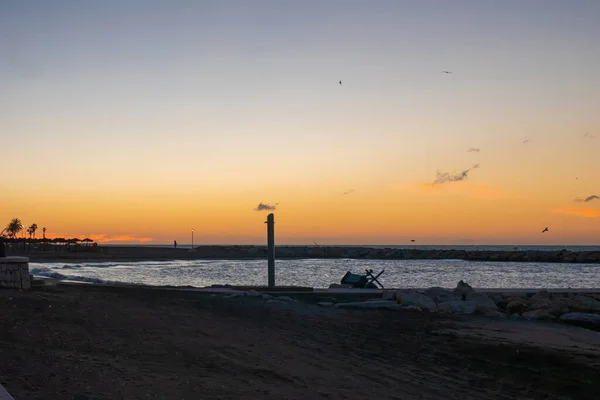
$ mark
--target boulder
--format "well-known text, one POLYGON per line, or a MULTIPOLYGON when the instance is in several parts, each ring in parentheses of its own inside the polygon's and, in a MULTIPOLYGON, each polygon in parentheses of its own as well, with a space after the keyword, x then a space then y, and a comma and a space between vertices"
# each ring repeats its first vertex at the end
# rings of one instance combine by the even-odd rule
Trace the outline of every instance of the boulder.
POLYGON ((531 301, 534 302, 544 300, 548 300, 551 298, 550 293, 546 290, 541 290, 537 292, 531 297, 531 301))
POLYGON ((244 293, 242 292, 233 292, 235 293, 231 293, 224 296, 224 298, 236 298, 244 296, 244 293))
POLYGON ((561 298, 547 299, 539 298, 531 302, 528 308, 529 311, 543 310, 554 316, 558 316, 565 313, 570 310, 565 305, 561 298))
POLYGON ((491 298, 484 294, 480 293, 473 292, 466 295, 466 300, 475 302, 476 306, 476 311, 483 312, 487 310, 497 310, 498 308, 495 302, 491 298))
POLYGON ((457 286, 454 290, 454 293, 459 296, 461 296, 463 300, 465 300, 467 295, 473 293, 474 293, 474 289, 467 283, 462 280, 458 282, 457 286))
POLYGON ((542 320, 551 321, 556 320, 556 316, 555 318, 548 310, 543 309, 539 309, 537 310, 527 311, 522 313, 522 317, 523 317, 530 320, 542 320))
POLYGON ((507 318, 507 315, 497 310, 487 310, 483 312, 483 315, 487 317, 499 319, 503 319, 507 318))
POLYGON ((335 303, 331 302, 319 302, 316 304, 322 307, 333 307, 335 303))
POLYGON ((258 297, 262 296, 262 294, 254 290, 250 290, 246 292, 245 291, 245 295, 251 297, 258 297))
POLYGON ((320 297, 318 300, 322 302, 329 302, 336 303, 337 301, 338 300, 334 297, 320 297))
POLYGON ((264 299, 269 300, 267 299, 271 299, 274 297, 268 294, 261 294, 261 297, 264 299))
POLYGON ((406 306, 413 305, 425 310, 436 310, 436 303, 429 297, 423 294, 413 291, 397 291, 396 294, 397 303, 406 306))
POLYGON ((411 311, 415 311, 420 312, 423 310, 420 307, 412 305, 408 305, 410 306, 403 306, 402 309, 404 310, 411 311))
POLYGON ((382 298, 385 300, 396 300, 396 291, 392 290, 384 290, 382 294, 382 298))
POLYGON ((509 300, 506 306, 506 310, 508 314, 521 314, 526 311, 527 311, 528 307, 528 302, 524 299, 520 298, 517 298, 509 300))
POLYGON ((335 308, 361 308, 384 309, 400 309, 403 307, 394 301, 379 300, 381 301, 350 302, 346 303, 339 303, 335 304, 335 308))
POLYGON ((428 289, 423 292, 424 295, 433 299, 435 303, 439 303, 447 301, 456 300, 460 299, 460 297, 451 291, 440 287, 433 287, 428 289))
POLYGON ((278 296, 277 299, 281 301, 288 302, 296 302, 298 301, 288 296, 278 296))
POLYGON ((559 319, 563 322, 591 329, 598 331, 600 331, 600 315, 596 314, 588 313, 575 312, 571 313, 563 314, 559 319))
POLYGON ((572 308, 577 309, 583 311, 600 311, 600 301, 590 297, 583 295, 576 295, 570 299, 571 301, 572 308))
POLYGON ((438 309, 443 312, 453 313, 458 314, 472 314, 476 311, 477 305, 474 301, 452 300, 453 301, 448 301, 438 304, 438 309))

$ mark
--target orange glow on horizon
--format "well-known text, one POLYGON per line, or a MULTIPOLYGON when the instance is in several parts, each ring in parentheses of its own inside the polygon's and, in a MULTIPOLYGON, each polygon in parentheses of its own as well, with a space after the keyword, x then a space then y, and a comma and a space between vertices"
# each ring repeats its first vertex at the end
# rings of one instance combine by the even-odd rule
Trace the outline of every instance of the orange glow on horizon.
POLYGON ((577 216, 587 218, 600 218, 600 210, 595 209, 591 208, 558 208, 551 211, 554 213, 560 214, 577 216))

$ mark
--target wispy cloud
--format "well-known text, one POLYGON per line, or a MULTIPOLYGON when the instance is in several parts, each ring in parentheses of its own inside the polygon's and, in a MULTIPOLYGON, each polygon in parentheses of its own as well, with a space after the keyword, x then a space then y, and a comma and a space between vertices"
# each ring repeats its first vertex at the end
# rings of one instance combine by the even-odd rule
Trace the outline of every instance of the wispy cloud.
POLYGON ((596 195, 591 195, 585 198, 578 198, 574 199, 574 201, 579 202, 589 202, 595 200, 600 200, 600 197, 596 195))
POLYGON ((600 210, 589 208, 561 208, 552 210, 552 212, 558 214, 578 216, 588 218, 600 218, 600 210))
POLYGON ((595 135, 592 135, 586 132, 583 136, 584 139, 591 139, 595 138, 595 135))
POLYGON ((476 153, 480 152, 480 149, 478 148, 470 148, 466 151, 469 152, 478 152, 476 153))
POLYGON ((347 195, 352 193, 356 191, 354 189, 350 189, 345 192, 341 194, 343 195, 347 195))
POLYGON ((66 234, 62 232, 46 232, 46 237, 50 239, 55 238, 77 238, 82 239, 87 238, 91 239, 96 242, 100 243, 123 242, 130 242, 145 243, 153 241, 155 239, 148 237, 139 237, 131 234, 119 235, 112 235, 104 233, 96 234, 66 234))
POLYGON ((437 184, 444 184, 442 183, 461 181, 467 179, 470 171, 474 169, 479 168, 479 164, 476 164, 469 168, 459 173, 453 173, 453 174, 446 172, 443 173, 439 171, 436 172, 436 180, 432 183, 437 184))
POLYGON ((99 243, 122 242, 134 242, 143 243, 150 242, 154 239, 147 237, 138 237, 130 234, 122 235, 95 234, 90 234, 92 235, 86 236, 95 241, 99 243))
POLYGON ((279 203, 272 204, 264 203, 260 202, 258 206, 253 210, 258 211, 271 211, 276 210, 276 209, 279 204, 279 203))

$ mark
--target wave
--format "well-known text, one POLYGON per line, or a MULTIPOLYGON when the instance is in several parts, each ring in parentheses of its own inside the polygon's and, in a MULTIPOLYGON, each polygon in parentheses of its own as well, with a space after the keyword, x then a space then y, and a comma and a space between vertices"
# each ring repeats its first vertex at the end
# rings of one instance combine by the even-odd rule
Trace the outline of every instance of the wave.
POLYGON ((77 269, 82 268, 85 266, 77 264, 73 265, 67 264, 58 268, 63 269, 77 269))
POLYGON ((129 285, 136 284, 133 283, 118 281, 107 280, 98 278, 63 274, 58 272, 53 271, 47 268, 30 268, 30 273, 35 276, 55 279, 63 281, 70 281, 90 283, 101 284, 129 285))

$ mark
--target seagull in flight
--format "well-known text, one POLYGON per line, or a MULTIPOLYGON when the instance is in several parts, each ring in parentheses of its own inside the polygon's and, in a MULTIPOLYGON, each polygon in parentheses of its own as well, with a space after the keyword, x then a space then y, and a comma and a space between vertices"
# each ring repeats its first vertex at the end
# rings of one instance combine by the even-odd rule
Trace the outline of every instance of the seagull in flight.
POLYGON ((452 73, 451 71, 448 71, 444 70, 446 71, 441 71, 441 73, 449 74, 453 74, 452 73))
POLYGON ((541 232, 544 233, 549 231, 548 227, 544 227, 546 228, 541 232))

